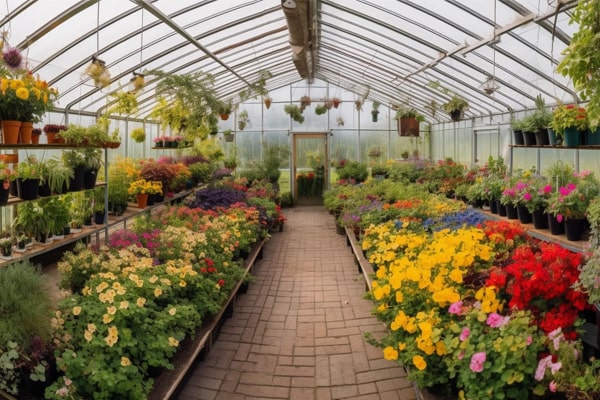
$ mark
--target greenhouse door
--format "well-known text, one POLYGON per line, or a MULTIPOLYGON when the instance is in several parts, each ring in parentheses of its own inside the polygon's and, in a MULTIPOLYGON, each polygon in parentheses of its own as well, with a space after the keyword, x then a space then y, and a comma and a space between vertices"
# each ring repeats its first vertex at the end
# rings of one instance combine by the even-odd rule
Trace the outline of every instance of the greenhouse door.
POLYGON ((295 203, 301 205, 322 204, 322 195, 328 181, 328 152, 327 133, 293 133, 293 145, 292 170, 294 179, 293 192, 295 203))

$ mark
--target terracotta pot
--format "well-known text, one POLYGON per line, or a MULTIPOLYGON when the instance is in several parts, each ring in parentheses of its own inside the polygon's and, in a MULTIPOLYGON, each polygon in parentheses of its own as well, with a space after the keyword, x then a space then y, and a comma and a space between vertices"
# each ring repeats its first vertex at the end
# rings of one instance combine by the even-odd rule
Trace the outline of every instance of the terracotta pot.
POLYGON ((138 208, 143 209, 147 207, 148 198, 148 194, 137 194, 136 198, 137 200, 138 208))
POLYGON ((3 120, 2 125, 3 143, 8 144, 14 144, 18 143, 21 121, 3 120))
POLYGON ((31 138, 31 143, 34 144, 39 144, 39 140, 41 135, 32 135, 31 138))
POLYGON ((20 143, 25 144, 31 144, 33 126, 33 122, 23 122, 21 123, 20 132, 20 143))

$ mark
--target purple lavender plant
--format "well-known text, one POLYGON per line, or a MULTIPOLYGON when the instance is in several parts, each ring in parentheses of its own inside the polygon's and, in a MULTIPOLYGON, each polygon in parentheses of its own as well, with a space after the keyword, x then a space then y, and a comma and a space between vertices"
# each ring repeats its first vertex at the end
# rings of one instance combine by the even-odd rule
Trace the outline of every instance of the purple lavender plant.
POLYGON ((22 67, 23 59, 21 53, 18 49, 14 48, 9 48, 3 52, 3 58, 4 62, 9 68, 14 69, 18 69, 22 67))

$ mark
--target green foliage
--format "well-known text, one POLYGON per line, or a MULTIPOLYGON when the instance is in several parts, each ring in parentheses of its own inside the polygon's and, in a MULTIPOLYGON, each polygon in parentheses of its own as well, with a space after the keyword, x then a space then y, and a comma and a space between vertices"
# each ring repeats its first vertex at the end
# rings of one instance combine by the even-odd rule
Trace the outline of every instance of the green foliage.
POLYGON ((302 111, 300 107, 294 104, 288 104, 284 106, 284 110, 292 119, 300 124, 304 122, 304 116, 302 115, 302 111))
POLYGON ((441 106, 444 111, 448 113, 459 111, 463 112, 467 110, 469 106, 469 105, 467 101, 461 97, 455 94, 449 101, 445 103, 441 106))
POLYGON ((241 176, 247 178, 249 182, 253 182, 255 180, 267 179, 272 182, 277 182, 281 174, 280 168, 288 158, 290 153, 287 146, 268 146, 264 149, 262 161, 256 161, 251 163, 250 167, 240 173, 241 176))
POLYGON ((240 99, 242 102, 252 97, 263 96, 268 96, 268 91, 266 87, 266 80, 272 77, 272 73, 267 70, 260 70, 258 73, 258 79, 247 87, 239 92, 240 99))
POLYGON ((159 100, 151 115, 161 120, 163 127, 169 126, 174 130, 185 130, 186 136, 203 138, 211 129, 211 125, 218 120, 218 108, 222 102, 218 99, 214 85, 214 76, 201 71, 181 75, 156 71, 151 73, 161 79, 156 88, 156 94, 159 100))
POLYGON ((425 121, 425 117, 421 114, 414 108, 406 106, 401 106, 396 109, 396 114, 394 118, 398 120, 402 118, 411 117, 416 118, 418 122, 423 122, 425 121))
POLYGON ((198 184, 201 183, 208 183, 213 172, 217 167, 217 163, 199 162, 195 163, 189 165, 188 167, 192 175, 192 180, 198 184))
POLYGON ((0 353, 8 341, 16 342, 25 349, 29 347, 34 336, 39 336, 45 340, 49 338, 50 330, 50 320, 52 313, 52 304, 48 296, 48 291, 44 277, 40 274, 39 270, 28 262, 22 262, 9 265, 0 269, 0 316, 0 353))
POLYGON ((368 171, 367 164, 356 161, 349 161, 341 168, 337 169, 337 172, 339 179, 344 179, 346 180, 353 179, 358 182, 364 182, 368 177, 368 171))
POLYGON ((293 199, 291 192, 285 192, 280 194, 280 203, 282 208, 288 208, 293 207, 294 204, 293 199))
POLYGON ((574 33, 568 46, 563 52, 564 57, 557 67, 557 72, 570 78, 582 99, 590 101, 587 107, 590 125, 593 129, 600 124, 600 74, 596 71, 600 71, 600 54, 598 50, 600 46, 600 6, 600 0, 580 0, 571 15, 570 24, 578 25, 578 30, 574 33))

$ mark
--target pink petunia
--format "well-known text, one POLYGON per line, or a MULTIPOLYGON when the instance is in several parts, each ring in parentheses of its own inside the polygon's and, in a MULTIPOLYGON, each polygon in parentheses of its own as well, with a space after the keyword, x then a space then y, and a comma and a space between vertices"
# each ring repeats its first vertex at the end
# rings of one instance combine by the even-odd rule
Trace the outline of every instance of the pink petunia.
POLYGON ((448 312, 451 314, 455 314, 457 315, 461 313, 462 309, 462 305, 463 305, 462 301, 457 301, 459 302, 452 303, 449 307, 448 312))
POLYGON ((527 192, 528 193, 525 193, 523 197, 525 199, 523 200, 530 201, 532 198, 531 194, 527 192))
POLYGON ((484 352, 479 352, 472 355, 470 363, 470 368, 473 372, 478 373, 484 370, 484 364, 486 360, 486 353, 484 352))
POLYGON ((470 330, 468 327, 464 327, 459 337, 460 341, 464 341, 463 342, 468 338, 470 334, 470 330))
POLYGON ((486 322, 488 326, 490 326, 494 328, 498 328, 503 326, 507 324, 510 319, 507 315, 506 317, 500 315, 496 313, 491 313, 488 317, 486 322))

